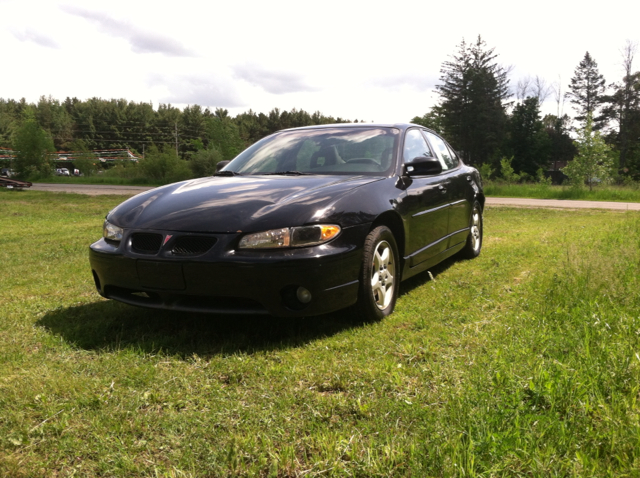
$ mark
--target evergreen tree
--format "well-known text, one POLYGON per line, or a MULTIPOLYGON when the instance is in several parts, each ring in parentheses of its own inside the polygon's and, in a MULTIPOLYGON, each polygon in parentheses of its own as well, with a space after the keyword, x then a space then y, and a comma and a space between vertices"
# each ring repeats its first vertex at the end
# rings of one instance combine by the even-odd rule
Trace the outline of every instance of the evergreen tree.
POLYGON ((550 141, 540 117, 539 103, 537 97, 529 97, 515 107, 508 121, 508 136, 506 142, 506 149, 509 155, 513 157, 513 168, 520 173, 524 172, 533 177, 539 168, 547 169, 549 159, 550 141))
POLYGON ((574 104, 574 108, 578 114, 575 118, 581 122, 586 119, 588 115, 592 115, 593 129, 601 129, 604 124, 604 118, 598 116, 598 111, 601 105, 605 89, 605 79, 599 72, 596 62, 587 51, 584 57, 574 71, 574 75, 570 81, 569 90, 571 90, 564 95, 574 104))
POLYGON ((444 63, 441 69, 441 84, 436 87, 441 97, 441 106, 443 117, 443 126, 452 145, 462 153, 464 159, 471 164, 487 163, 494 159, 503 138, 506 114, 503 102, 510 96, 509 89, 508 71, 494 61, 497 56, 492 49, 487 49, 486 44, 479 36, 475 44, 468 44, 463 40, 452 60, 444 63))
POLYGON ((570 120, 566 114, 559 118, 554 115, 546 115, 543 120, 543 124, 547 135, 549 139, 549 163, 555 171, 559 165, 572 160, 577 153, 576 147, 569 133, 569 126, 570 120))

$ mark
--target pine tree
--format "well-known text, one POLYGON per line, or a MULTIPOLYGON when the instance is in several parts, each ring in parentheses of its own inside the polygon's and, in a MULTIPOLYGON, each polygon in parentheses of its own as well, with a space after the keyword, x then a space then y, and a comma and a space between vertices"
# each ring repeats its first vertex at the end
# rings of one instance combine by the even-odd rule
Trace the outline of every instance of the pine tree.
POLYGON ((506 142, 506 147, 508 154, 513 156, 513 166, 516 171, 534 176, 537 170, 541 168, 546 169, 549 162, 550 139, 541 120, 538 99, 534 97, 528 97, 522 102, 516 105, 508 121, 508 138, 506 142))
POLYGON ((601 129, 604 124, 604 118, 598 116, 598 111, 600 107, 605 90, 605 79, 599 72, 596 62, 587 51, 584 57, 574 71, 574 75, 570 81, 569 90, 565 95, 574 105, 574 108, 578 114, 575 119, 582 122, 585 121, 588 115, 592 116, 594 129, 601 129))
POLYGON ((443 126, 452 145, 461 151, 464 159, 471 164, 480 164, 489 162, 495 155, 502 141, 506 117, 503 101, 509 97, 509 81, 507 77, 508 71, 496 63, 494 49, 488 49, 479 35, 475 44, 468 44, 463 40, 452 60, 443 63, 441 70, 441 84, 436 87, 441 97, 441 108, 443 119, 443 126))

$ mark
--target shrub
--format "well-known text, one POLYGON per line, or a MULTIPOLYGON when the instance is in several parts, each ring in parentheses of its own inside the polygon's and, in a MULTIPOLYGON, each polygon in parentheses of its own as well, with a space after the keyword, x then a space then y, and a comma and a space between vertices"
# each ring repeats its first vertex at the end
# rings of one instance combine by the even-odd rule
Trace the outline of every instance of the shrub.
POLYGON ((184 180, 191 177, 191 171, 186 161, 179 159, 175 151, 170 147, 166 147, 161 151, 153 145, 148 151, 144 159, 140 161, 139 165, 145 177, 155 180, 165 182, 174 182, 184 180))
POLYGON ((517 183, 521 179, 520 175, 516 173, 511 165, 513 158, 514 157, 508 158, 505 157, 500 160, 501 170, 501 177, 505 182, 510 183, 517 183))
POLYGON ((204 177, 213 175, 216 171, 216 164, 223 160, 223 156, 217 148, 211 146, 207 149, 201 149, 192 154, 188 163, 194 177, 204 177))
POLYGON ((547 177, 543 168, 539 168, 536 173, 536 178, 538 183, 544 186, 549 186, 553 183, 551 177, 547 177))
POLYGON ((490 164, 486 163, 481 165, 480 165, 478 169, 480 173, 482 179, 486 181, 490 180, 492 175, 493 175, 494 171, 490 164))

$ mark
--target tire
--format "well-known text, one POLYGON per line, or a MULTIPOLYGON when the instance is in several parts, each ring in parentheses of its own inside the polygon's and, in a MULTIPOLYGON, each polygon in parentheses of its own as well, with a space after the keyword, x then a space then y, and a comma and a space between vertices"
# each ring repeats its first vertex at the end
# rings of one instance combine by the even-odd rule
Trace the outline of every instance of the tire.
POLYGON ((462 257, 469 259, 477 257, 481 252, 483 236, 483 223, 482 208, 479 202, 476 199, 473 206, 472 213, 470 217, 470 232, 465 245, 460 253, 462 257))
POLYGON ((398 250, 392 231, 385 226, 379 226, 372 230, 366 238, 364 245, 363 261, 360 274, 360 285, 357 302, 353 307, 354 311, 358 317, 366 321, 376 321, 392 314, 399 291, 401 271, 398 250))

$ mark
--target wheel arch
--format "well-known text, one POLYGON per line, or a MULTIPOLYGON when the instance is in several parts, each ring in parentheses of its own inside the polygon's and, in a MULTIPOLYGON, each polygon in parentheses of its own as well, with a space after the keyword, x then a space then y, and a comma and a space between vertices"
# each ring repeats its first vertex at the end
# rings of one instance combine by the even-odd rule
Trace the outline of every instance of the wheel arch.
POLYGON ((400 261, 403 262, 405 247, 405 233, 404 224, 399 214, 394 211, 385 211, 377 217, 371 225, 370 231, 379 226, 383 225, 389 228, 393 234, 396 241, 400 261))
POLYGON ((482 208, 483 212, 484 211, 485 205, 485 197, 483 193, 479 193, 476 197, 482 208))

